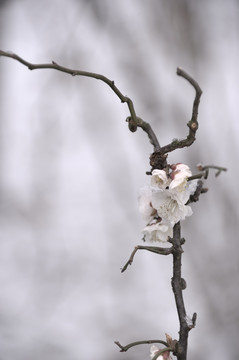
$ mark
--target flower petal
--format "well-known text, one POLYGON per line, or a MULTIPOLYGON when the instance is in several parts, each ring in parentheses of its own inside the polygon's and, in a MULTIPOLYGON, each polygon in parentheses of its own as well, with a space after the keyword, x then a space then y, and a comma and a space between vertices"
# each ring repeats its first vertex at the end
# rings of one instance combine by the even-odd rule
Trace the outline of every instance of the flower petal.
POLYGON ((147 223, 151 221, 155 212, 155 211, 152 206, 152 191, 150 187, 151 186, 146 186, 142 188, 141 187, 138 198, 139 206, 139 211, 142 216, 142 217, 147 223))
POLYGON ((153 242, 157 241, 161 242, 165 242, 168 241, 169 237, 172 237, 173 235, 173 229, 171 225, 166 223, 156 222, 155 222, 146 226, 143 230, 144 240, 146 241, 153 242))
POLYGON ((187 183, 187 179, 192 175, 191 171, 187 165, 180 163, 173 166, 173 170, 170 176, 172 180, 169 186, 169 189, 173 189, 178 188, 179 191, 183 191, 184 190, 187 183))
POLYGON ((167 176, 166 172, 163 170, 156 169, 152 171, 151 184, 154 187, 159 187, 161 189, 165 189, 167 185, 168 187, 169 181, 170 180, 167 176))

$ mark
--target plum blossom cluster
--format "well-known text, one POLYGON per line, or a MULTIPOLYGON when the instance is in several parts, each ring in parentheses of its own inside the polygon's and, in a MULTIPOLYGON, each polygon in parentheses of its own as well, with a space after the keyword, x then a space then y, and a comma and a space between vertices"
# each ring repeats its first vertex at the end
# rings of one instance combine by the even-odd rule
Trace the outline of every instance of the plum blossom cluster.
POLYGON ((139 195, 139 210, 147 224, 143 231, 143 240, 152 242, 157 241, 166 242, 169 238, 173 236, 173 226, 179 221, 183 220, 187 217, 192 215, 192 209, 187 203, 190 196, 195 192, 197 185, 197 180, 188 181, 188 178, 192 175, 191 171, 187 165, 180 163, 170 166, 170 171, 156 169, 152 171, 151 184, 142 188, 139 195))

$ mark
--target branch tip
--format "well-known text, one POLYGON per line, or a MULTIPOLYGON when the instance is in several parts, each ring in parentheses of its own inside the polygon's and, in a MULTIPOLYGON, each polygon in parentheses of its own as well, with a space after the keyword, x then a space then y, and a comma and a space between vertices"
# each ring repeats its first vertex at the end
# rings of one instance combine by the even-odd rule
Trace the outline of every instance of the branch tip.
POLYGON ((171 152, 177 149, 191 146, 196 139, 196 134, 198 127, 198 120, 197 122, 198 114, 198 110, 202 91, 200 87, 196 81, 180 67, 178 67, 176 71, 177 75, 181 76, 182 77, 190 83, 194 88, 196 93, 195 94, 193 105, 191 120, 187 123, 188 128, 189 126, 189 131, 188 135, 185 139, 181 140, 174 139, 171 143, 167 145, 160 148, 159 151, 161 155, 171 152))
POLYGON ((115 341, 114 343, 121 349, 120 352, 124 352, 128 350, 125 350, 123 346, 118 342, 120 341, 115 341))
POLYGON ((197 315, 196 311, 193 315, 192 320, 194 327, 196 326, 197 315))

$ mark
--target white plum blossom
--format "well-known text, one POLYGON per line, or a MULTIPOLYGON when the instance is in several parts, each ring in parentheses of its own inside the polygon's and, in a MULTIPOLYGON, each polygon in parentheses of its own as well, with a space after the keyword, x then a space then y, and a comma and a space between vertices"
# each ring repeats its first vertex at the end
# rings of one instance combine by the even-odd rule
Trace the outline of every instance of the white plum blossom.
POLYGON ((184 190, 181 189, 181 187, 177 187, 171 190, 170 189, 160 190, 152 190, 152 205, 154 209, 156 209, 158 216, 164 221, 168 222, 173 226, 179 221, 184 220, 187 216, 191 216, 193 212, 190 206, 186 204, 189 199, 190 195, 194 193, 197 185, 197 181, 193 181, 193 184, 186 186, 184 190))
MULTIPOLYGON (((170 353, 169 351, 165 351, 165 352, 157 357, 157 360, 172 360, 172 356, 171 358, 170 353)), ((154 345, 152 345, 150 349, 150 358, 153 359, 153 358, 156 354, 162 350, 163 349, 161 349, 154 345)))
POLYGON ((146 227, 143 229, 144 241, 159 241, 163 242, 168 241, 173 234, 173 226, 179 221, 183 220, 187 217, 192 215, 192 209, 187 203, 191 195, 195 192, 197 185, 197 180, 193 180, 189 182, 187 180, 192 174, 188 166, 180 163, 181 164, 171 165, 172 170, 170 174, 168 175, 165 170, 153 170, 151 178, 151 186, 146 186, 141 189, 139 197, 139 210, 146 223, 146 227))
POLYGON ((154 218, 157 212, 152 206, 152 190, 150 186, 146 186, 140 189, 139 198, 139 211, 142 216, 143 219, 148 223, 150 223, 154 218))
POLYGON ((169 186, 169 189, 173 189, 177 188, 182 191, 184 190, 187 183, 187 181, 188 177, 192 176, 192 175, 191 171, 187 165, 180 163, 179 164, 173 165, 171 167, 173 171, 171 172, 170 177, 172 180, 169 186))
POLYGON ((167 176, 166 172, 164 170, 160 170, 156 169, 152 171, 151 182, 151 186, 156 187, 160 187, 158 188, 165 189, 169 184, 170 180, 167 176))
POLYGON ((145 220, 147 224, 143 231, 143 235, 144 235, 143 239, 150 242, 159 241, 164 242, 168 241, 168 237, 172 237, 173 231, 171 224, 166 222, 162 222, 162 219, 158 216, 157 211, 152 205, 153 199, 152 194, 153 196, 152 187, 146 186, 141 189, 139 197, 139 210, 141 214, 143 219, 145 220))
POLYGON ((155 220, 155 222, 153 221, 144 228, 142 232, 143 232, 144 237, 143 237, 145 241, 153 242, 158 241, 164 242, 168 241, 169 237, 172 237, 173 235, 173 229, 170 224, 165 223, 160 221, 155 220))

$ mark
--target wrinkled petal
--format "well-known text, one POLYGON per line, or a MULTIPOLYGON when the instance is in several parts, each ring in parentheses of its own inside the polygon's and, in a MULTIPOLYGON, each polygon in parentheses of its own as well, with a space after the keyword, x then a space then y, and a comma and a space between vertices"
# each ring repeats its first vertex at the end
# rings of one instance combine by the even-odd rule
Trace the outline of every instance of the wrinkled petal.
MULTIPOLYGON (((153 358, 158 352, 162 350, 163 349, 161 349, 154 345, 152 345, 150 349, 150 358, 153 359, 153 358)), ((162 354, 163 355, 158 356, 157 360, 172 360, 172 356, 171 358, 170 353, 171 352, 167 351, 162 354)))
POLYGON ((158 216, 164 221, 170 223, 173 227, 178 221, 186 219, 184 218, 192 215, 192 210, 190 206, 185 204, 188 200, 190 195, 189 191, 178 192, 176 191, 165 190, 163 191, 152 191, 152 205, 157 211, 158 216))
POLYGON ((197 187, 198 181, 197 179, 193 180, 192 180, 187 183, 187 185, 186 189, 189 193, 191 195, 195 193, 197 187))
POLYGON ((177 189, 173 189, 168 191, 171 197, 179 204, 185 205, 187 201, 188 201, 191 194, 187 186, 184 190, 185 191, 178 191, 177 189))
POLYGON ((142 188, 141 187, 138 198, 139 206, 139 211, 142 217, 147 223, 151 221, 155 213, 155 209, 153 209, 152 204, 152 191, 150 186, 146 186, 142 188))
MULTIPOLYGON (((153 358, 156 354, 159 350, 160 352, 160 350, 157 346, 153 345, 152 345, 150 349, 150 358, 153 359, 153 358)), ((159 360, 163 360, 163 358, 161 354, 158 358, 159 360)))
POLYGON ((156 222, 149 224, 143 229, 144 240, 150 242, 156 242, 154 241, 164 242, 168 241, 169 237, 172 237, 173 235, 173 229, 171 225, 166 223, 156 222))
POLYGON ((156 169, 152 171, 151 181, 151 185, 154 187, 158 187, 162 189, 164 189, 168 186, 170 178, 169 180, 166 173, 164 170, 160 170, 156 169))
POLYGON ((169 177, 164 170, 153 169, 151 180, 151 186, 146 186, 140 190, 139 197, 139 210, 147 225, 143 230, 144 240, 153 242, 156 241, 167 242, 173 235, 173 226, 178 222, 193 214, 192 210, 190 206, 186 205, 190 197, 195 191, 197 187, 197 180, 187 181, 188 177, 191 176, 191 172, 188 166, 183 164, 176 164, 171 167, 173 170, 169 177))

